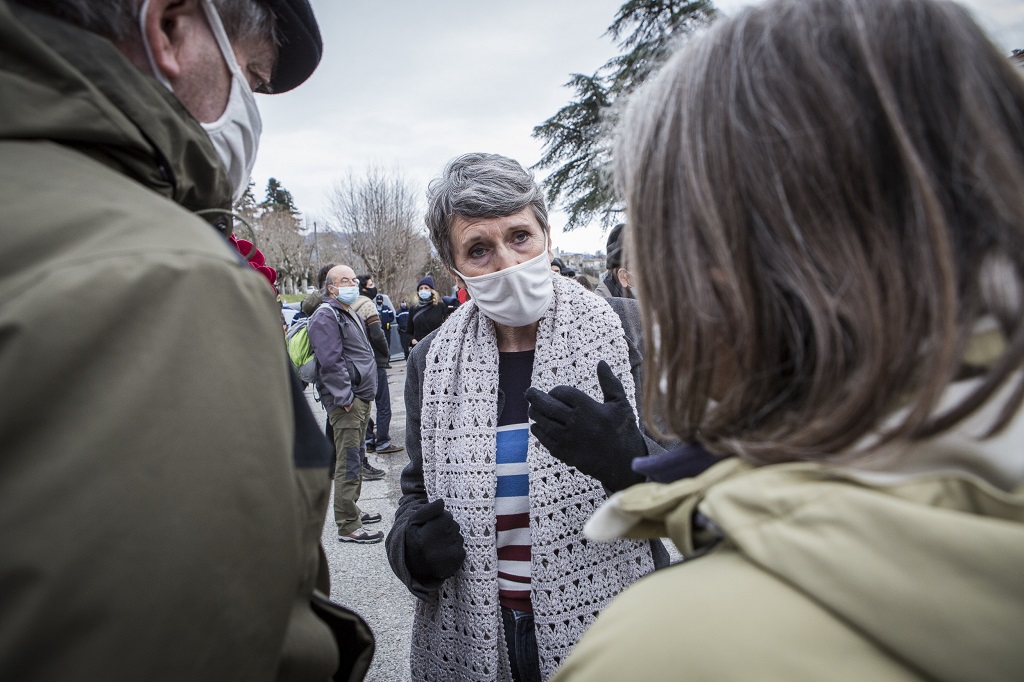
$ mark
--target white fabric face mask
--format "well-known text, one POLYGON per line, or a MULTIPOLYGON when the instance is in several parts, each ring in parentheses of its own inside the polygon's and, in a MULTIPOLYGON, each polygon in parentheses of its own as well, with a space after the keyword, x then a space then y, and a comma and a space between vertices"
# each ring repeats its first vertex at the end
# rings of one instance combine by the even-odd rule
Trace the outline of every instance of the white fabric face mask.
MULTIPOLYGON (((261 117, 252 91, 237 62, 218 13, 210 0, 203 0, 202 5, 221 53, 230 71, 231 81, 228 101, 224 111, 215 122, 200 124, 210 138, 227 172, 233 188, 233 202, 240 200, 246 189, 256 158, 262 127, 261 117)), ((140 24, 143 44, 154 75, 168 90, 173 91, 170 83, 156 65, 145 31, 145 22, 150 0, 144 0, 140 12, 140 24)))
POLYGON ((475 277, 468 277, 453 269, 465 283, 470 295, 482 312, 494 322, 511 327, 519 327, 528 325, 539 320, 547 309, 553 294, 552 275, 545 236, 545 244, 541 253, 536 257, 514 266, 492 273, 475 277))
POLYGON ((234 190, 233 202, 239 201, 247 188, 250 176, 255 163, 262 127, 261 117, 252 91, 236 60, 219 15, 211 0, 203 0, 202 4, 222 54, 231 72, 231 82, 229 98, 225 110, 219 119, 211 123, 201 123, 214 145, 227 171, 234 190))

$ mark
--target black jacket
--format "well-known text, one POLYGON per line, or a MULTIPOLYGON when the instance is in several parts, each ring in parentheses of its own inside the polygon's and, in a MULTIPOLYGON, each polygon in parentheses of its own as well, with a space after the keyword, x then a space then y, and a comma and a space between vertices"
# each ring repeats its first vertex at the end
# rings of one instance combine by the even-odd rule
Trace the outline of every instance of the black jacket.
POLYGON ((410 313, 408 327, 408 331, 412 338, 418 342, 423 340, 426 336, 441 326, 447 318, 449 311, 446 304, 442 301, 435 304, 420 304, 410 313))

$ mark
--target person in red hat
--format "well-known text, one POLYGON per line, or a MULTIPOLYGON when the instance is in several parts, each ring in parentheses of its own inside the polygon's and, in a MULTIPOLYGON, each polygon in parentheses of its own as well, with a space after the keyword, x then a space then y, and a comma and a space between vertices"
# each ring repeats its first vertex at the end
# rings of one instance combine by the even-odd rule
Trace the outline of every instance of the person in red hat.
POLYGON ((0 288, 9 293, 0 309, 0 380, 5 389, 0 431, 3 447, 0 582, 4 586, 0 616, 0 679, 292 680, 359 679, 368 666, 373 647, 365 624, 325 599, 330 579, 320 567, 318 542, 329 493, 330 446, 317 427, 284 351, 270 265, 245 261, 228 240, 224 216, 247 186, 263 126, 254 93, 289 92, 314 73, 323 48, 309 0, 0 0, 0 203, 5 207, 0 221, 0 288))

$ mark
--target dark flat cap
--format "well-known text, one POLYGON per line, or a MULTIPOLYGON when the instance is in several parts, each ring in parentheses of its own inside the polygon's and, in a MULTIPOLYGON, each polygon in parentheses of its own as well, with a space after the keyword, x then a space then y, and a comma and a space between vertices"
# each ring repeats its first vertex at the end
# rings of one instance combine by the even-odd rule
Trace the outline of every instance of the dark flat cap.
POLYGON ((274 14, 277 22, 277 31, 280 42, 278 61, 271 79, 271 87, 274 93, 286 92, 293 89, 308 79, 318 65, 322 55, 323 43, 317 22, 308 0, 264 0, 274 14))

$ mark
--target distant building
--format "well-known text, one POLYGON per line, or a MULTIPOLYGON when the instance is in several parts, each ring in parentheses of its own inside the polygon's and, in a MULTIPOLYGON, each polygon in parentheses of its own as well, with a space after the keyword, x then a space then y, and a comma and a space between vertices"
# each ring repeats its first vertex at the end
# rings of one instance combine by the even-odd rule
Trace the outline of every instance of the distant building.
POLYGON ((555 254, 565 265, 567 269, 571 270, 578 274, 586 274, 592 277, 598 277, 605 272, 605 258, 602 251, 596 254, 584 253, 571 253, 555 249, 555 254))

